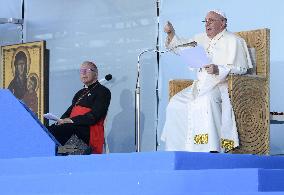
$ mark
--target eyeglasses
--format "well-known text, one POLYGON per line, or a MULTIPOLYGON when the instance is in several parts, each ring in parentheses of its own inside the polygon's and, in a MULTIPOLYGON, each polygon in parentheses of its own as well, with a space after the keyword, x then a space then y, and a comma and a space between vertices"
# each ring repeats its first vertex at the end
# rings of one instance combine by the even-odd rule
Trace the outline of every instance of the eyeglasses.
POLYGON ((85 68, 82 68, 79 70, 80 74, 84 74, 94 72, 95 70, 88 68, 89 69, 85 68))
POLYGON ((222 19, 216 19, 208 18, 210 19, 206 19, 201 22, 205 23, 209 23, 210 24, 217 21, 222 21, 222 19))

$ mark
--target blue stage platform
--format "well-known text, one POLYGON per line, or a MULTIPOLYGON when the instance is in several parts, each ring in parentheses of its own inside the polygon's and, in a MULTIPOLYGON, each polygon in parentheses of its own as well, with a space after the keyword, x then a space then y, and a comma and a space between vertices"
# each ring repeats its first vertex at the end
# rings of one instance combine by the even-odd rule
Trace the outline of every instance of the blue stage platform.
POLYGON ((0 114, 0 194, 8 195, 23 194, 35 195, 42 194, 60 194, 76 195, 80 194, 111 195, 184 195, 192 194, 197 195, 270 195, 284 195, 284 156, 266 156, 208 153, 168 152, 117 153, 100 155, 72 156, 55 156, 55 149, 56 141, 25 106, 18 101, 8 90, 0 90, 0 106, 3 111, 0 114))
POLYGON ((55 156, 55 142, 51 138, 39 121, 35 119, 33 114, 7 89, 0 89, 0 109, 1 107, 0 116, 0 159, 3 158, 31 157, 38 156, 55 156))
POLYGON ((143 194, 164 194, 168 195, 173 194, 177 195, 194 194, 194 195, 209 194, 223 195, 224 194, 284 194, 284 157, 280 156, 267 156, 205 153, 173 152, 148 152, 144 153, 124 153, 82 156, 66 156, 2 159, 0 161, 0 176, 1 194, 94 194, 105 195, 114 194, 118 195, 143 194))

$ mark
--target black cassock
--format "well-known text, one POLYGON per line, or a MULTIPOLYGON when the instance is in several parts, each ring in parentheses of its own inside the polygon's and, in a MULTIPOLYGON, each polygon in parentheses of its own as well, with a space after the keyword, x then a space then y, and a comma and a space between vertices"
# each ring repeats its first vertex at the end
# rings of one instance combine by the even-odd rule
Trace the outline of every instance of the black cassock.
POLYGON ((95 83, 89 86, 78 91, 73 98, 72 104, 60 118, 70 118, 75 123, 68 123, 60 125, 53 124, 48 128, 49 130, 59 142, 63 145, 67 142, 72 135, 75 134, 87 144, 89 144, 90 136, 90 126, 94 125, 99 122, 106 117, 111 98, 111 93, 109 89, 102 85, 97 81, 95 83), (75 106, 79 106, 84 107, 92 109, 85 114, 73 117, 70 117, 72 110, 75 106))

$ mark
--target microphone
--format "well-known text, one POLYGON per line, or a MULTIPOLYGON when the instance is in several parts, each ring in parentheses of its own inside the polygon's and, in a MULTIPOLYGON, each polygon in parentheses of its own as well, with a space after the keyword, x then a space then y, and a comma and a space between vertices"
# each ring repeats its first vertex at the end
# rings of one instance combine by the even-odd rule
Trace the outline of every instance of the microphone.
POLYGON ((174 46, 174 47, 169 50, 171 50, 181 47, 190 47, 188 46, 192 47, 196 47, 197 46, 197 42, 193 41, 191 42, 184 43, 176 46, 174 46))
POLYGON ((161 54, 165 53, 173 51, 173 50, 178 48, 181 47, 195 47, 197 46, 197 42, 193 41, 191 42, 189 42, 177 45, 173 47, 166 50, 149 49, 147 49, 141 52, 138 56, 138 63, 139 65, 141 55, 147 52, 150 52, 163 53, 161 54))
POLYGON ((105 78, 99 80, 100 83, 106 81, 108 81, 112 79, 112 75, 111 74, 107 74, 105 77, 105 78))

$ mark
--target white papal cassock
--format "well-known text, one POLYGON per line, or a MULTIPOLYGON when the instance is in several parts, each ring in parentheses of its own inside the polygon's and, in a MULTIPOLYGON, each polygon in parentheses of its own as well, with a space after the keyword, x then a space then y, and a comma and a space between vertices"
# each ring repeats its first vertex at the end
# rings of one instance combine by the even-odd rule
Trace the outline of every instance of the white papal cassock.
POLYGON ((228 91, 228 85, 226 78, 229 73, 238 74, 245 74, 248 68, 252 68, 252 65, 247 46, 244 40, 231 32, 224 30, 212 39, 208 38, 206 34, 200 34, 196 36, 191 40, 180 39, 176 35, 167 47, 172 48, 178 45, 192 41, 196 41, 198 45, 203 46, 212 62, 212 64, 218 65, 219 71, 219 75, 212 75, 207 73, 205 69, 201 69, 197 71, 197 77, 192 86, 185 89, 172 97, 167 107, 166 114, 166 120, 161 138, 165 143, 165 150, 176 151, 187 151, 202 152, 217 151, 222 152, 227 151, 235 147, 239 146, 238 134, 236 126, 234 113, 230 101, 228 91))

